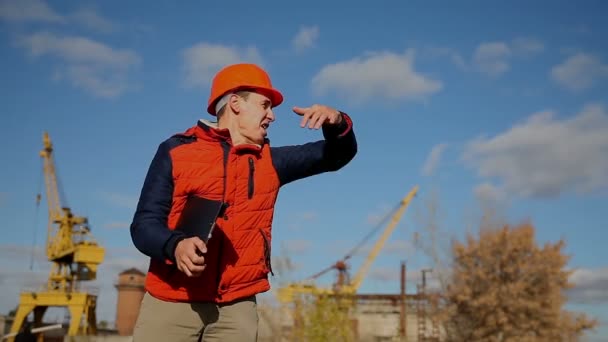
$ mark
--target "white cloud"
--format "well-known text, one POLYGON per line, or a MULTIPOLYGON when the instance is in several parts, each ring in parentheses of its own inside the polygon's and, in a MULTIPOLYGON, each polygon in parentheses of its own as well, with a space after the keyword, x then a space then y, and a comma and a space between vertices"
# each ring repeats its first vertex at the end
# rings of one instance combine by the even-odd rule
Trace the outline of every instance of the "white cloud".
POLYGON ((483 73, 491 77, 498 77, 511 69, 511 61, 513 57, 530 57, 538 54, 544 51, 544 45, 540 40, 530 37, 517 37, 510 42, 498 41, 481 43, 475 50, 473 54, 472 63, 473 67, 479 72, 483 73))
POLYGON ((59 81, 63 76, 70 80, 75 87, 82 88, 99 97, 106 98, 115 98, 134 88, 129 82, 124 74, 116 72, 104 73, 102 69, 91 66, 77 65, 79 66, 70 66, 65 69, 65 74, 57 73, 56 76, 59 76, 59 81))
POLYGON ((19 43, 27 48, 30 54, 35 57, 46 55, 52 55, 60 58, 65 61, 72 63, 84 63, 102 66, 109 66, 117 68, 126 68, 141 63, 141 58, 134 51, 126 49, 114 49, 106 45, 84 37, 60 36, 46 32, 40 32, 24 37, 19 43))
MULTIPOLYGON (((115 98, 130 90, 138 88, 127 78, 129 70, 141 64, 141 57, 135 52, 128 49, 116 49, 97 41, 85 37, 62 35, 43 31, 15 37, 18 46, 23 47, 31 58, 39 58, 47 56, 57 59, 54 70, 50 71, 52 80, 59 82, 65 81, 98 97, 107 98, 115 98)), ((2 0, 0 4, 0 18, 15 22, 27 22, 39 24, 56 24, 69 25, 74 23, 88 28, 98 32, 108 33, 117 31, 119 25, 100 15, 92 8, 82 8, 72 13, 64 15, 57 13, 42 0, 2 0)))
POLYGON ((470 141, 465 148, 463 159, 471 165, 475 167, 479 176, 500 182, 499 186, 508 193, 526 197, 549 198, 558 196, 562 193, 570 191, 581 193, 588 193, 608 186, 608 121, 606 110, 601 105, 588 105, 579 113, 569 118, 561 119, 556 118, 554 113, 549 111, 534 114, 525 121, 514 126, 508 130, 491 138, 483 137, 470 141))
POLYGON ((428 46, 421 49, 419 55, 424 59, 442 57, 447 57, 451 62, 462 70, 466 70, 468 67, 463 57, 457 50, 450 48, 444 47, 428 46))
POLYGON ((21 291, 38 290, 48 279, 48 270, 27 270, 24 263, 24 267, 20 269, 4 267, 0 270, 0 286, 3 292, 0 298, 0 313, 5 314, 16 308, 19 302, 19 295, 21 291))
POLYGON ((102 192, 101 195, 106 201, 114 205, 128 209, 133 210, 136 208, 138 202, 138 198, 134 196, 128 195, 112 192, 102 192))
POLYGON ((27 261, 33 268, 36 265, 46 262, 46 254, 45 245, 41 245, 33 247, 26 247, 17 245, 5 244, 0 246, 0 258, 6 262, 10 263, 12 259, 13 260, 18 260, 27 261))
POLYGON ((301 240, 293 240, 285 241, 285 245, 286 251, 289 255, 296 254, 300 254, 305 253, 309 251, 313 243, 309 240, 303 240, 299 239, 301 240))
POLYGON ((409 50, 402 54, 397 54, 390 52, 375 52, 367 53, 363 56, 325 66, 317 74, 313 79, 312 83, 314 90, 317 94, 325 94, 333 91, 357 102, 361 102, 373 99, 410 100, 422 100, 441 90, 443 86, 441 81, 435 80, 414 71, 414 50, 409 50))
POLYGON ((462 70, 467 71, 475 71, 486 74, 492 77, 497 77, 510 70, 512 62, 514 58, 528 58, 542 53, 545 49, 544 43, 533 37, 518 37, 508 41, 496 41, 480 43, 474 50, 470 61, 465 61, 465 59, 456 49, 445 47, 428 46, 421 49, 421 53, 424 58, 446 57, 454 64, 462 70))
POLYGON ((69 14, 63 15, 56 12, 45 2, 41 0, 0 0, 0 18, 8 21, 15 22, 43 23, 52 24, 69 24, 74 23, 94 31, 104 33, 111 33, 118 31, 119 25, 100 15, 93 7, 83 8, 69 14))
POLYGON ((574 303, 585 304, 589 304, 608 303, 608 267, 596 269, 576 269, 571 275, 569 280, 574 284, 574 288, 569 290, 568 293, 569 301, 574 303))
POLYGON ((0 296, 0 312, 4 314, 17 307, 20 290, 32 290, 39 289, 41 285, 46 283, 49 269, 49 264, 46 258, 44 247, 38 246, 33 249, 29 246, 20 245, 2 244, 0 247, 0 288, 2 288, 2 296, 0 296), (31 264, 32 258, 34 262, 31 264))
POLYGON ((503 42, 491 42, 489 43, 481 43, 474 52, 473 61, 479 71, 490 76, 497 76, 502 74, 510 68, 507 58, 511 55, 511 49, 503 42))
POLYGON ((141 63, 141 59, 136 52, 126 49, 115 49, 102 43, 84 37, 66 36, 60 36, 46 32, 39 32, 20 38, 18 44, 26 49, 30 57, 37 58, 47 55, 58 59, 58 69, 52 77, 56 80, 68 79, 76 88, 82 88, 96 96, 108 98, 116 97, 133 88, 127 77, 128 71, 141 63))
POLYGON ((563 63, 561 63, 553 68, 550 75, 553 81, 564 88, 575 91, 579 91, 587 89, 591 87, 601 80, 608 78, 608 64, 604 64, 596 57, 592 55, 584 53, 578 53, 566 59, 563 63))
POLYGON ((447 147, 447 144, 443 143, 434 146, 428 156, 426 160, 422 169, 423 175, 428 176, 432 175, 437 167, 440 161, 441 157, 443 153, 447 147))
POLYGON ((294 48, 298 53, 306 49, 313 47, 315 43, 319 36, 319 26, 311 26, 309 27, 301 27, 299 31, 293 39, 292 44, 294 48))
POLYGON ((474 190, 474 194, 480 203, 493 205, 501 202, 507 197, 503 190, 488 182, 477 185, 474 190))
POLYGON ((51 9, 44 1, 38 0, 2 0, 0 3, 0 18, 8 21, 19 22, 37 22, 60 23, 66 21, 63 17, 51 9))
POLYGON ((524 56, 531 56, 543 52, 545 47, 543 43, 537 39, 533 38, 525 37, 515 38, 511 44, 511 48, 514 54, 524 56))
POLYGON ((246 62, 254 63, 263 66, 263 60, 257 48, 253 46, 242 48, 217 44, 206 43, 202 42, 192 46, 183 50, 181 54, 183 59, 183 64, 184 82, 187 87, 196 87, 200 86, 205 87, 211 84, 212 79, 215 73, 225 66, 233 63, 246 62))
POLYGON ((71 18, 76 22, 82 26, 97 32, 106 33, 110 33, 115 32, 119 29, 119 25, 102 16, 93 8, 83 8, 71 14, 71 18))

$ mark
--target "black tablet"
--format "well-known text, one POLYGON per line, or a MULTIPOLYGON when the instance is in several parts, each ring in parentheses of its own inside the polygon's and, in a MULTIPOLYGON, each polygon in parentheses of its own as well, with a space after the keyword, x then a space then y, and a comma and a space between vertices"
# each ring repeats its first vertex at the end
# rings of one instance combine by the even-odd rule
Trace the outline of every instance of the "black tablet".
POLYGON ((190 195, 187 200, 176 228, 184 233, 189 237, 197 236, 206 243, 211 237, 215 224, 216 219, 221 213, 224 206, 222 201, 211 200, 197 196, 190 195))

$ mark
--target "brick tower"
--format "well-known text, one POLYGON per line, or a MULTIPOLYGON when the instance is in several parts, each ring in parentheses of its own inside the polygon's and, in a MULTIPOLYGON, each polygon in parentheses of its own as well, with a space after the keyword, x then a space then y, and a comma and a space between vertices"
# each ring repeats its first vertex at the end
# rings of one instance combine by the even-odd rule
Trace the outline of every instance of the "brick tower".
POLYGON ((119 274, 118 282, 115 286, 118 292, 117 300, 116 319, 116 328, 120 336, 131 336, 138 316, 141 301, 145 292, 144 288, 145 278, 145 274, 137 269, 131 268, 124 271, 119 274))

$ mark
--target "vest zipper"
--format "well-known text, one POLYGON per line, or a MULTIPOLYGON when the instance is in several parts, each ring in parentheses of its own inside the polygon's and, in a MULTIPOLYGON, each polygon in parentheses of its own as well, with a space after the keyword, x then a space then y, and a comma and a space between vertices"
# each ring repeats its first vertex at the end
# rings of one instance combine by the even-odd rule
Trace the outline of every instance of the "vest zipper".
POLYGON ((265 264, 272 276, 274 276, 274 274, 272 270, 271 261, 271 245, 269 239, 261 228, 259 228, 259 232, 260 232, 264 240, 264 254, 265 264))
MULTIPOLYGON (((222 206, 220 216, 223 216, 224 220, 228 220, 228 215, 227 217, 226 211, 228 207, 228 203, 226 203, 227 172, 228 158, 229 160, 230 145, 226 141, 222 141, 221 144, 223 152, 223 183, 222 206)), ((216 234, 222 237, 219 243, 219 249, 217 261, 217 266, 216 283, 219 288, 221 280, 221 263, 223 251, 224 243, 224 234, 216 234)), ((218 296, 221 298, 222 294, 218 292, 218 296)))
POLYGON ((254 192, 254 175, 255 171, 254 162, 252 156, 248 158, 249 167, 249 171, 248 188, 248 199, 252 199, 254 192))

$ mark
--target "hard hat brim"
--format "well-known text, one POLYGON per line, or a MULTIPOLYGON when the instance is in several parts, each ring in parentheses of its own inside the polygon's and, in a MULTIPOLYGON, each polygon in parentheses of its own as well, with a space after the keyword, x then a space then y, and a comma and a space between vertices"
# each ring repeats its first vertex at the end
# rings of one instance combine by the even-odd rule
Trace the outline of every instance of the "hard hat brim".
POLYGON ((282 93, 278 90, 274 88, 263 87, 257 86, 243 86, 237 88, 228 90, 223 94, 217 97, 213 102, 208 105, 207 110, 208 113, 214 116, 218 113, 215 112, 215 106, 218 100, 223 96, 231 92, 235 92, 239 91, 246 90, 258 93, 265 96, 269 98, 271 102, 271 105, 273 108, 279 106, 284 100, 282 93))

